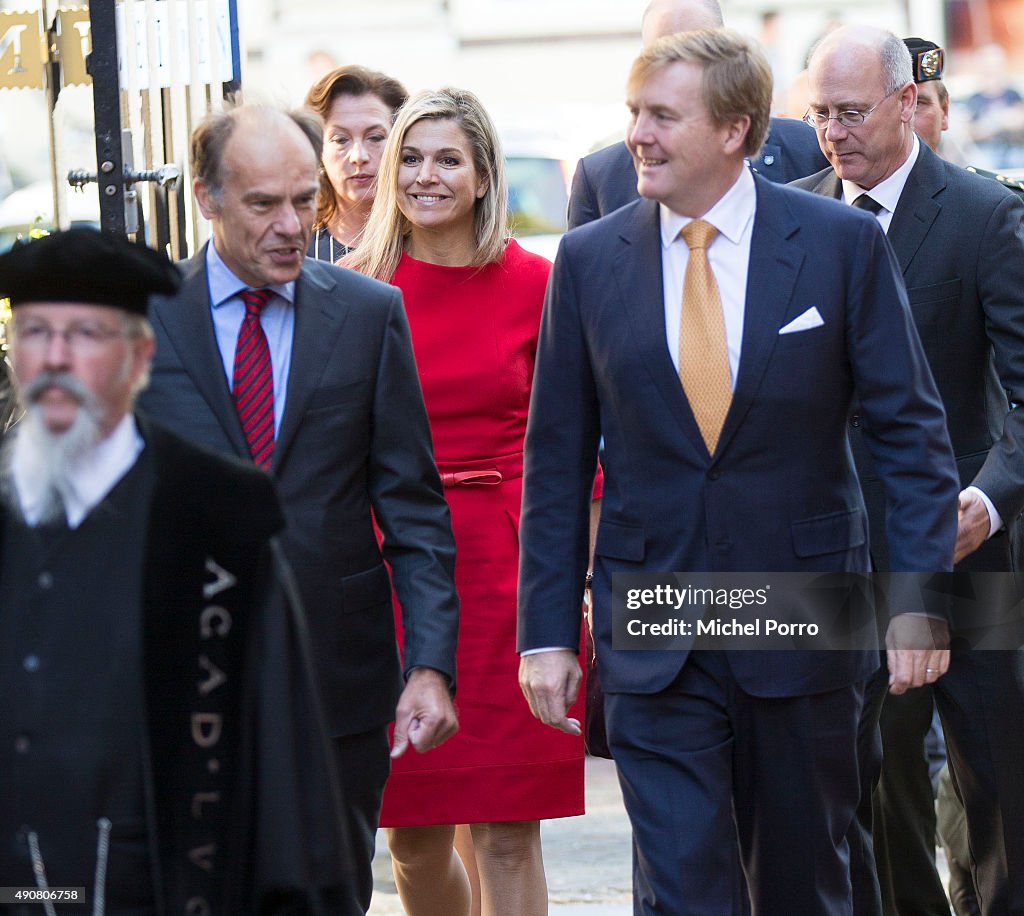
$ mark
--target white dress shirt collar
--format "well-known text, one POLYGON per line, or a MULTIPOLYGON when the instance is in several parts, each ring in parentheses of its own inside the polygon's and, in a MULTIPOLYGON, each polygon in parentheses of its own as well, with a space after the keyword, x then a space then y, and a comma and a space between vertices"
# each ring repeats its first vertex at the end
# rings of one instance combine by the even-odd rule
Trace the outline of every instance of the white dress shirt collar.
MULTIPOLYGON (((715 226, 720 231, 708 247, 708 258, 718 286, 724 317, 729 364, 734 387, 738 374, 741 352, 751 243, 757 199, 756 182, 748 168, 744 168, 732 186, 701 218, 715 226)), ((689 248, 679 233, 691 220, 660 206, 662 278, 667 349, 676 372, 679 367, 679 335, 686 269, 689 261, 689 248)))
POLYGON ((906 160, 894 173, 870 190, 866 190, 851 181, 843 180, 843 200, 850 205, 861 195, 866 193, 884 208, 876 216, 884 231, 887 231, 892 217, 909 176, 920 155, 920 140, 915 134, 911 151, 906 160))
MULTIPOLYGON (((714 226, 720 234, 734 244, 739 244, 753 218, 756 205, 756 190, 754 180, 749 167, 744 167, 737 179, 725 194, 700 218, 714 226)), ((660 207, 661 234, 663 247, 667 249, 679 236, 680 231, 694 219, 679 215, 663 204, 660 207)))

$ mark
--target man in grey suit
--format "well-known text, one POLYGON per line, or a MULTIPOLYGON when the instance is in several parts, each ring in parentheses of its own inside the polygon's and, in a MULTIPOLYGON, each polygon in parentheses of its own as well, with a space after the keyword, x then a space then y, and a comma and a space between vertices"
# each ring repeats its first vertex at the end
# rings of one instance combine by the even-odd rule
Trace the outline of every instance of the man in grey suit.
MULTIPOLYGON (((1006 572, 1017 569, 1017 521, 1024 503, 1024 414, 1018 406, 1024 399, 1024 203, 1005 188, 942 160, 914 135, 917 92, 908 51, 901 39, 876 29, 846 27, 830 34, 813 53, 809 69, 811 104, 807 116, 832 167, 795 185, 872 211, 886 232, 902 272, 915 322, 944 405, 961 483, 956 559, 959 571, 1006 572)), ((965 806, 979 900, 984 914, 1024 913, 1024 731, 1024 653, 1020 650, 972 651, 962 637, 971 621, 953 619, 952 661, 948 673, 931 686, 944 725, 953 780, 965 806)), ((850 430, 869 513, 873 561, 880 570, 889 569, 890 554, 884 531, 885 504, 875 471, 860 441, 865 425, 854 414, 850 430)), ((865 790, 878 776, 878 759, 865 752, 865 790)), ((858 912, 869 913, 879 906, 865 891, 858 912)), ((878 702, 884 697, 884 681, 876 681, 878 702)), ((862 822, 870 824, 870 814, 862 808, 862 822)), ((919 725, 927 730, 927 714, 919 725)))
POLYGON ((191 154, 195 195, 201 211, 212 223, 213 241, 182 267, 185 278, 178 296, 157 301, 150 312, 158 344, 150 386, 140 403, 143 409, 202 445, 260 464, 275 478, 288 524, 282 540, 307 609, 325 709, 334 741, 349 834, 358 859, 352 879, 352 911, 365 912, 372 892, 371 859, 383 785, 389 771, 388 722, 395 719, 392 757, 412 746, 422 752, 442 742, 458 728, 451 698, 459 608, 454 586, 454 546, 399 291, 354 273, 305 258, 315 209, 323 126, 314 115, 247 106, 211 116, 194 132, 191 154), (396 646, 391 581, 402 604, 404 631, 404 684, 396 646), (383 559, 373 523, 382 533, 383 559))
MULTIPOLYGON (((574 228, 603 216, 638 199, 637 176, 631 155, 625 143, 621 142, 603 148, 581 159, 574 174, 568 210, 568 226, 574 228)), ((814 173, 828 165, 817 145, 813 132, 797 119, 771 118, 767 137, 751 162, 756 171, 772 181, 785 183, 814 173)), ((642 41, 645 48, 662 37, 677 32, 720 27, 724 24, 719 0, 652 0, 644 11, 641 27, 642 41)))

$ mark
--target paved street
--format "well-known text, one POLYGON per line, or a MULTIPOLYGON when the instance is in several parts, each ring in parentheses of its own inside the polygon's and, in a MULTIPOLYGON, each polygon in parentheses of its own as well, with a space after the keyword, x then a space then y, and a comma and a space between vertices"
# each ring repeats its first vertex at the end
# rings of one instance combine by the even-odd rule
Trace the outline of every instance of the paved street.
MULTIPOLYGON (((541 826, 552 916, 629 916, 632 911, 630 903, 631 869, 630 832, 612 762, 604 759, 587 758, 587 814, 581 817, 547 821, 541 826)), ((384 834, 378 833, 377 854, 374 862, 375 890, 369 916, 402 916, 403 912, 395 889, 384 834)))
MULTIPOLYGON (((630 831, 613 765, 609 760, 588 758, 586 764, 586 793, 587 813, 581 817, 547 821, 541 826, 552 916, 629 916, 632 912, 630 891, 631 877, 630 831)), ((378 835, 377 854, 374 862, 375 888, 373 902, 368 916, 403 916, 403 911, 396 892, 384 835, 382 830, 378 835)), ((948 880, 948 870, 941 848, 938 852, 939 871, 945 884, 948 880)))

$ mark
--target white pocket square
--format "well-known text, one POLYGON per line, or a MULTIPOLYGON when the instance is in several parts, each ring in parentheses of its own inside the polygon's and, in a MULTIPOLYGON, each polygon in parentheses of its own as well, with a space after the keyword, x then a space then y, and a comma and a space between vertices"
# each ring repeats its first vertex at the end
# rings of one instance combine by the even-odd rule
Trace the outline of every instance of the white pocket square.
POLYGON ((787 334, 809 330, 823 325, 824 322, 817 308, 811 307, 779 330, 779 335, 787 334))

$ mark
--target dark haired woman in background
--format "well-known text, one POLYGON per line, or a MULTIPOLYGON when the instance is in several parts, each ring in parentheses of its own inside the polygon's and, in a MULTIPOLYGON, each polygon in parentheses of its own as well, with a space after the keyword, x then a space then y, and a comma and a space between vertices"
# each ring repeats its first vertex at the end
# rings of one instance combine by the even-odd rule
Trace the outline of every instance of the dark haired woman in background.
POLYGON ((357 65, 347 65, 332 70, 314 84, 307 93, 305 105, 318 113, 326 123, 316 218, 308 255, 319 260, 336 261, 355 247, 368 217, 373 202, 380 159, 396 113, 406 101, 408 93, 400 82, 379 72, 357 65))

